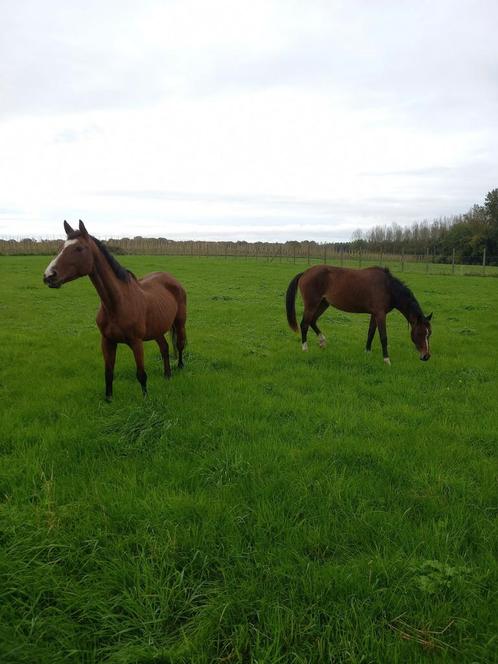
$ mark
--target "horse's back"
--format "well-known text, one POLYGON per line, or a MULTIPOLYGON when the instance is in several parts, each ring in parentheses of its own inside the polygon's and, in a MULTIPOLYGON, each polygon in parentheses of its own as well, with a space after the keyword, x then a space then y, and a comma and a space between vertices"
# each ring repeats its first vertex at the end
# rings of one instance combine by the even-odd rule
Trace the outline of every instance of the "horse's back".
POLYGON ((372 313, 389 307, 390 295, 387 286, 387 277, 383 268, 371 267, 362 269, 344 268, 325 265, 317 265, 308 269, 300 279, 299 286, 304 299, 308 297, 324 298, 331 305, 341 310, 353 313, 372 313))
POLYGON ((186 302, 186 291, 178 280, 170 274, 165 272, 154 272, 144 276, 144 277, 139 280, 140 287, 147 293, 152 293, 156 292, 160 293, 165 289, 173 295, 178 304, 186 302))

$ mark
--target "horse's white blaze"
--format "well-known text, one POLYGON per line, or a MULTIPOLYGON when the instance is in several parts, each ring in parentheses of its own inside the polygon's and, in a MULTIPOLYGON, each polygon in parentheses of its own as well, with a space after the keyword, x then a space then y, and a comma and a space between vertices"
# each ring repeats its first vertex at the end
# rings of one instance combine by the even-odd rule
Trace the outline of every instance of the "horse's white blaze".
POLYGON ((44 274, 45 277, 49 277, 52 272, 54 271, 58 261, 65 249, 69 246, 78 242, 78 239, 73 239, 69 240, 66 240, 61 250, 57 256, 53 259, 47 267, 44 274))
POLYGON ((51 274, 55 267, 57 262, 57 260, 60 254, 57 256, 50 262, 45 271, 44 276, 47 277, 51 274))
POLYGON ((305 352, 309 351, 308 350, 308 343, 306 342, 305 341, 302 345, 302 350, 305 352))

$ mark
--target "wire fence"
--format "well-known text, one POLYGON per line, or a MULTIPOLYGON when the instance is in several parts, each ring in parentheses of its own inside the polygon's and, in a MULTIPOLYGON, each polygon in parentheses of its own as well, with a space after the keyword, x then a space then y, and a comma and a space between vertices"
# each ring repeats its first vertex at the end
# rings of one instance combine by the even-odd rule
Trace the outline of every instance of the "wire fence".
MULTIPOLYGON (((134 237, 136 238, 107 239, 106 243, 110 251, 118 255, 155 255, 233 259, 240 259, 273 262, 289 262, 309 265, 319 263, 358 268, 376 265, 389 267, 397 272, 479 276, 498 276, 498 256, 486 256, 485 249, 478 263, 458 260, 454 250, 448 254, 431 252, 428 248, 423 254, 387 251, 373 252, 341 247, 334 244, 322 244, 314 242, 299 242, 295 241, 283 243, 248 242, 186 241, 177 241, 165 239, 134 237)), ((0 240, 0 255, 54 255, 59 251, 63 243, 63 239, 36 240, 32 238, 0 240)))

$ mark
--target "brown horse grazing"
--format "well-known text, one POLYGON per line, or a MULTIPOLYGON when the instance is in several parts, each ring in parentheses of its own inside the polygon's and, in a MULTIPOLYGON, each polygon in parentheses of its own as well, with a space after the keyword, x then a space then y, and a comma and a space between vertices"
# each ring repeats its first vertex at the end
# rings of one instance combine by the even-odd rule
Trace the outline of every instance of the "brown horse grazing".
POLYGON ((370 313, 370 322, 365 350, 370 351, 375 331, 378 327, 385 363, 390 364, 387 347, 386 314, 395 308, 403 314, 411 326, 411 338, 420 354, 420 360, 427 361, 430 357, 429 338, 431 334, 431 322, 432 314, 424 317, 421 308, 411 290, 391 273, 387 268, 374 267, 362 269, 337 268, 325 265, 317 265, 295 276, 289 285, 286 295, 286 306, 288 323, 294 331, 298 331, 295 309, 295 298, 298 285, 304 302, 304 314, 300 325, 303 351, 308 351, 307 334, 310 325, 319 338, 319 345, 324 348, 326 339, 317 326, 318 317, 331 305, 340 310, 352 313, 370 313))
POLYGON ((108 401, 112 401, 112 386, 117 343, 125 343, 132 349, 137 367, 136 375, 145 396, 147 392, 147 375, 144 368, 143 341, 156 340, 163 359, 165 378, 171 377, 168 344, 164 335, 171 329, 175 349, 178 355, 178 367, 183 367, 183 350, 185 345, 186 293, 180 283, 166 272, 156 272, 139 279, 120 265, 101 242, 89 235, 81 219, 78 230, 73 230, 68 223, 64 222, 67 239, 58 255, 48 266, 44 274, 44 282, 51 288, 58 288, 63 284, 83 276, 89 276, 101 300, 101 304, 96 321, 101 333, 101 342, 105 365, 105 394, 108 401))

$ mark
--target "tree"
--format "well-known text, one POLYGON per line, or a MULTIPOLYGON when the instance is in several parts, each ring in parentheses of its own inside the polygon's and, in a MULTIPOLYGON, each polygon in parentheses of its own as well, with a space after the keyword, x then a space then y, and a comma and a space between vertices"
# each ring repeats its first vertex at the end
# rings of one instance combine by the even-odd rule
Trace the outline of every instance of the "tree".
POLYGON ((498 225, 498 188, 488 192, 485 201, 485 209, 488 216, 492 224, 498 225))
POLYGON ((356 249, 366 247, 374 251, 398 251, 403 248, 406 252, 422 254, 428 249, 435 254, 439 254, 439 260, 443 260, 454 251, 458 259, 474 263, 482 262, 483 250, 487 250, 487 261, 498 262, 498 188, 490 191, 486 196, 484 205, 475 205, 465 214, 414 223, 407 227, 401 227, 395 223, 390 226, 374 226, 367 233, 358 228, 352 235, 352 246, 356 249))

